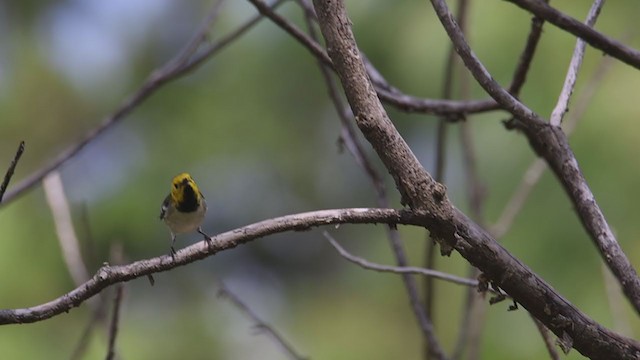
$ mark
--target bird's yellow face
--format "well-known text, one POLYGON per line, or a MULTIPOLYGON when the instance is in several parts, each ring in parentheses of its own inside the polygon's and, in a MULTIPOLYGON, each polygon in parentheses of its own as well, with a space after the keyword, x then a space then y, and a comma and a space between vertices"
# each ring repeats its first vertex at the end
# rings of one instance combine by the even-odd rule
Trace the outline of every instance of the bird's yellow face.
POLYGON ((194 194, 200 194, 199 190, 195 182, 191 176, 187 173, 181 173, 173 178, 172 182, 171 193, 172 200, 177 204, 182 204, 191 199, 185 199, 185 196, 189 196, 193 197, 194 194))

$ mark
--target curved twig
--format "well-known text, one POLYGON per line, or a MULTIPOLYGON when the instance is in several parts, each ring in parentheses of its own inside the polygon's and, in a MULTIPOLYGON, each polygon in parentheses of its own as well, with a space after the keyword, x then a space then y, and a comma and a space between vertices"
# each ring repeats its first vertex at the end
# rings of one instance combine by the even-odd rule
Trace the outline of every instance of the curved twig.
POLYGON ((390 209, 361 208, 343 209, 318 211, 285 216, 260 222, 214 236, 212 244, 208 246, 205 242, 200 242, 178 251, 174 260, 170 254, 149 259, 137 261, 127 265, 117 266, 103 265, 92 278, 68 293, 44 304, 28 308, 0 310, 0 325, 6 324, 29 323, 40 321, 60 314, 78 306, 110 285, 135 279, 146 275, 165 271, 197 261, 255 239, 280 232, 306 230, 314 226, 349 223, 362 223, 419 224, 419 217, 414 214, 390 209))
MULTIPOLYGON (((350 253, 339 244, 327 231, 323 231, 323 235, 339 254, 341 256, 347 260, 363 268, 380 272, 384 272, 398 274, 416 274, 431 278, 439 279, 445 281, 455 284, 471 287, 478 287, 479 283, 478 280, 461 277, 451 274, 431 269, 411 266, 392 266, 373 263, 367 260, 350 253)), ((496 291, 493 289, 487 289, 490 291, 496 291)))

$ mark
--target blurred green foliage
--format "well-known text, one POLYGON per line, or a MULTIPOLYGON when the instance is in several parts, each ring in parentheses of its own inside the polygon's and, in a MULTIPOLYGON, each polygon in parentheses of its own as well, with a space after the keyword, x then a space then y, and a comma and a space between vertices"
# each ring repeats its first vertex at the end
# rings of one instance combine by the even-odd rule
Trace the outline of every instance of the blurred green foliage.
MULTIPOLYGON (((326 208, 375 206, 373 189, 352 158, 336 144, 341 129, 314 58, 289 36, 265 20, 192 74, 164 87, 61 169, 90 272, 109 259, 110 247, 121 243, 129 261, 166 254, 170 235, 157 217, 171 177, 181 171, 191 171, 211 205, 204 229, 212 234, 280 215, 326 208)), ((415 359, 421 357, 421 337, 399 277, 364 271, 339 258, 317 230, 272 236, 168 273, 157 274, 154 288, 144 278, 126 284, 117 352, 127 359, 215 358, 224 359, 280 359, 285 357, 268 337, 253 335, 252 323, 215 293, 221 278, 262 317, 284 333, 298 351, 315 359, 415 359)), ((150 1, 122 2, 63 1, 0 2, 0 162, 8 164, 20 140, 28 144, 13 181, 14 185, 83 137, 140 85, 145 77, 179 50, 199 26, 209 2, 150 1)), ((616 61, 592 100, 571 143, 595 195, 633 264, 640 265, 637 220, 640 214, 639 110, 637 105, 638 71, 616 61)), ((546 173, 502 244, 592 318, 608 327, 616 327, 606 295, 601 262, 556 179, 546 173)), ((449 42, 427 1, 355 1, 348 4, 359 46, 392 84, 414 95, 438 98, 449 42)), ((74 288, 63 261, 43 192, 39 187, 0 210, 0 308, 28 307, 48 301, 74 288)), ((494 222, 534 155, 523 137, 502 127, 506 113, 496 112, 469 117, 475 138, 481 176, 488 190, 486 212, 489 222, 494 222)), ((507 85, 529 30, 530 16, 509 3, 472 2, 469 31, 474 50, 499 82, 507 85)), ((68 359, 92 316, 86 304, 69 313, 30 325, 0 327, 0 350, 6 359, 68 359)), ((521 98, 532 109, 547 117, 555 103, 576 39, 547 24, 521 98)), ((489 307, 481 354, 484 359, 538 359, 547 356, 541 340, 525 310, 506 312, 507 303, 489 307)), ((344 226, 330 231, 353 252, 377 262, 393 264, 383 226, 344 226)), ((435 117, 389 110, 392 119, 428 170, 433 171, 435 117)), ((435 325, 445 349, 454 348, 466 289, 437 282, 435 325)), ((596 26, 600 31, 639 47, 636 20, 640 5, 629 0, 607 4, 596 26)), ((457 126, 451 127, 446 180, 452 200, 462 209, 468 208, 457 126)), ((245 2, 227 2, 211 34, 217 39, 256 12, 245 2)), ((413 265, 421 265, 427 236, 421 229, 400 229, 413 265)), ((579 96, 603 54, 588 47, 575 96, 579 96)), ((85 358, 104 358, 107 339, 105 324, 98 324, 85 358)), ((437 260, 440 270, 466 276, 468 263, 455 254, 437 260)), ((581 20, 585 17, 589 3, 562 1, 552 4, 581 20)), ((638 319, 623 299, 621 311, 634 337, 640 330, 638 319)), ((283 6, 280 12, 303 26, 301 11, 292 3, 283 6)), ((401 207, 392 181, 386 178, 393 207, 401 207)), ((195 235, 179 237, 179 247, 200 239, 195 235)), ((480 88, 474 84, 473 97, 486 98, 480 88)), ((381 174, 387 174, 378 160, 374 161, 381 174)), ((568 359, 582 358, 573 350, 568 359)))

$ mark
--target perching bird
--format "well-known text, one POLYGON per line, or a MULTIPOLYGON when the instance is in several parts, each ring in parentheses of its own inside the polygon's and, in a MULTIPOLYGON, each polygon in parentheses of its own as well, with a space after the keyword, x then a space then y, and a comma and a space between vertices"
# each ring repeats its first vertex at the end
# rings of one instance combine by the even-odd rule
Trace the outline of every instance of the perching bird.
POLYGON ((170 192, 165 199, 161 208, 160 218, 165 222, 170 229, 172 238, 171 247, 171 253, 174 257, 176 252, 174 246, 177 234, 186 233, 196 230, 205 237, 205 241, 211 241, 210 237, 202 231, 201 227, 207 208, 205 199, 192 177, 187 173, 181 173, 173 178, 170 192))

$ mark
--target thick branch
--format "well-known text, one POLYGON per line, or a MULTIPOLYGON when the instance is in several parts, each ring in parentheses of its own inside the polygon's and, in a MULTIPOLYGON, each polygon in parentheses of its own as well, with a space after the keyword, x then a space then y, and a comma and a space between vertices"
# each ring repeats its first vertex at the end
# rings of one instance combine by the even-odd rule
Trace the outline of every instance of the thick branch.
MULTIPOLYGON (((314 0, 322 31, 338 74, 361 131, 372 145, 393 177, 405 203, 425 214, 425 226, 440 244, 454 248, 473 265, 479 268, 498 286, 508 293, 561 338, 571 340, 573 346, 586 356, 599 359, 640 357, 640 343, 627 339, 604 328, 589 318, 558 294, 545 282, 498 244, 489 234, 454 207, 447 199, 442 185, 436 183, 418 162, 392 124, 377 98, 356 45, 343 2, 339 0, 314 0)), ((496 84, 485 79, 483 83, 493 88, 497 87, 513 100, 510 95, 496 84)), ((452 22, 452 17, 445 8, 446 19, 452 22)), ((519 106, 510 104, 510 111, 519 106)), ((528 108, 523 115, 532 115, 528 108)), ((520 104, 519 111, 527 108, 520 104)), ((456 43, 456 50, 461 45, 456 43)))
POLYGON ((551 125, 512 96, 495 81, 470 48, 448 8, 443 0, 430 0, 438 16, 461 58, 479 84, 506 110, 512 113, 515 118, 507 124, 510 128, 518 128, 524 132, 535 152, 545 159, 561 182, 574 205, 582 223, 605 261, 622 286, 626 296, 637 311, 640 312, 640 279, 630 262, 620 247, 594 197, 580 169, 577 161, 568 143, 567 137, 560 127, 551 125))
MULTIPOLYGON (((354 120, 350 110, 339 95, 340 91, 339 87, 331 73, 330 67, 322 62, 318 61, 321 72, 329 90, 330 95, 342 124, 341 140, 371 181, 376 193, 376 202, 378 207, 386 208, 390 207, 384 182, 361 145, 356 135, 356 131, 353 125, 354 120)), ((428 334, 432 328, 430 318, 421 305, 416 282, 414 278, 408 274, 403 274, 402 279, 406 289, 413 312, 424 335, 428 334)), ((405 250, 399 232, 392 225, 385 230, 398 266, 406 266, 408 262, 405 250)), ((304 0, 299 1, 305 12, 309 34, 313 41, 318 42, 318 37, 314 27, 315 11, 312 4, 304 0)), ((380 81, 387 83, 380 74, 380 81)), ((376 71, 371 66, 368 71, 376 71)))
POLYGON ((635 68, 640 69, 640 51, 629 47, 616 40, 610 38, 595 30, 589 26, 555 9, 544 2, 539 0, 507 0, 539 17, 568 32, 582 39, 592 46, 617 59, 635 68))

